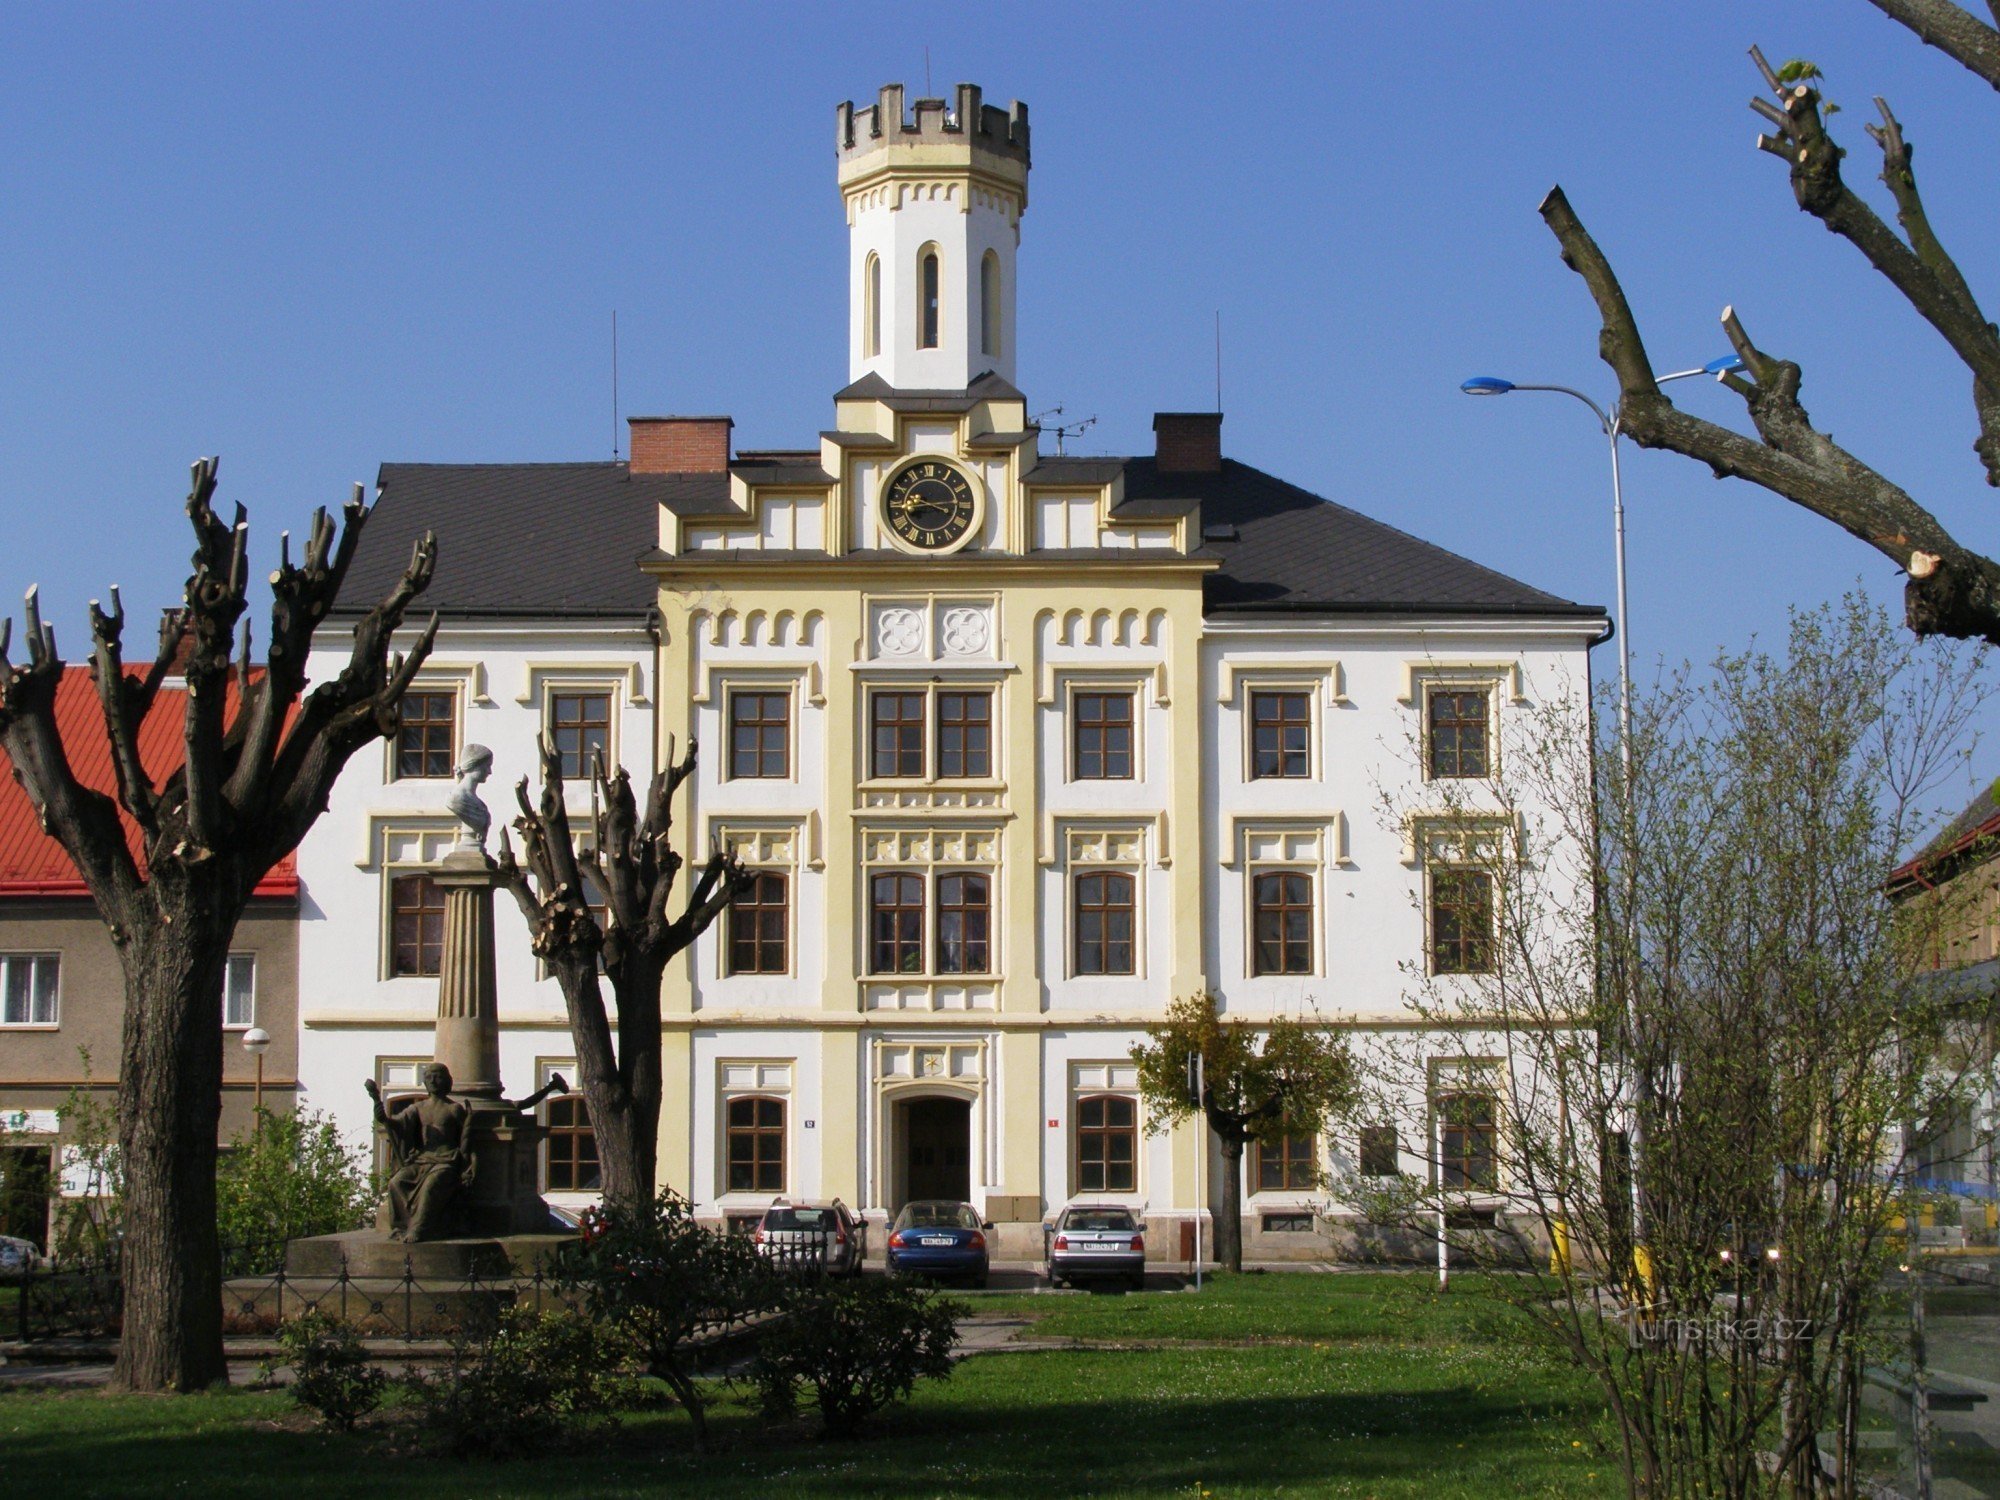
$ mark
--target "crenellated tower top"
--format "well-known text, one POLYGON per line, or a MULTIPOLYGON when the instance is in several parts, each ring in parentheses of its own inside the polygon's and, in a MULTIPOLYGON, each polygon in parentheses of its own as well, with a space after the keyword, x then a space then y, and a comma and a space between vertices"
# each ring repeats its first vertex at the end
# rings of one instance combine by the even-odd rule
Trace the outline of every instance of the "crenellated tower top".
POLYGON ((960 390, 988 370, 1011 382, 1015 366, 1014 269, 1030 164, 1028 109, 1017 100, 1007 110, 985 104, 978 85, 959 84, 954 108, 944 99, 920 98, 906 115, 902 85, 884 86, 873 106, 838 105, 836 141, 838 177, 851 232, 851 380, 873 373, 897 390, 960 390))

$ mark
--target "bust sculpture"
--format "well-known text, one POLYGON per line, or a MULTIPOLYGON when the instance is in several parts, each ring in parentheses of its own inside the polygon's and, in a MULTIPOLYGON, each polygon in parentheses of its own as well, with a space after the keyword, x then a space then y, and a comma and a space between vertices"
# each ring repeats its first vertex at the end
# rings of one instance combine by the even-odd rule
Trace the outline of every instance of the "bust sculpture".
POLYGON ((446 806, 462 825, 456 847, 483 849, 491 821, 490 811, 479 794, 478 787, 491 773, 493 758, 491 750, 480 744, 467 744, 454 770, 456 783, 447 798, 446 806))

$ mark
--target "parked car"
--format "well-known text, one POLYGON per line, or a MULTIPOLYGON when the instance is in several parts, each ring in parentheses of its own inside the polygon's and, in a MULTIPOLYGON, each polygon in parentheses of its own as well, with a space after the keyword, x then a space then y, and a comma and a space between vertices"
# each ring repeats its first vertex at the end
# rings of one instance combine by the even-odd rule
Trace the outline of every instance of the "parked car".
POLYGON ((0 1275, 24 1273, 36 1269, 45 1263, 45 1258, 33 1243, 25 1239, 8 1236, 0 1236, 0 1275))
POLYGON ((1072 1205, 1062 1210, 1048 1237, 1047 1272, 1050 1285, 1075 1284, 1088 1280, 1124 1280, 1136 1289, 1143 1285, 1146 1252, 1142 1224, 1134 1210, 1118 1205, 1072 1205))
POLYGON ((971 1286, 981 1289, 987 1285, 989 1270, 988 1232, 993 1229, 970 1203, 947 1200, 920 1200, 907 1203, 894 1221, 887 1242, 886 1258, 889 1271, 966 1278, 971 1286))
POLYGON ((865 1225, 841 1201, 794 1203, 780 1199, 768 1206, 751 1235, 759 1254, 776 1262, 782 1270, 811 1269, 834 1275, 855 1275, 860 1272, 865 1254, 865 1225))

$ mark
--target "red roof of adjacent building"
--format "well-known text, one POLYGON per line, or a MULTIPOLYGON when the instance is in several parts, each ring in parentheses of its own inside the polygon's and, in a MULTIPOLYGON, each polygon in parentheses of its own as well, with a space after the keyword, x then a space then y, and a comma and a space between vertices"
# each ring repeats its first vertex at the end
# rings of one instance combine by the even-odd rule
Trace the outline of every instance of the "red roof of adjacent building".
MULTIPOLYGON (((71 860, 56 840, 44 833, 26 794, 12 778, 12 764, 0 749, 0 766, 8 773, 0 782, 0 898, 81 897, 90 893, 71 860)), ((87 666, 70 666, 57 690, 56 722, 75 775, 83 785, 116 796, 116 779, 94 680, 87 666)), ((141 763, 157 785, 182 764, 185 690, 163 686, 138 734, 141 763)), ((252 894, 261 897, 295 897, 300 889, 295 858, 288 853, 258 884, 252 894)), ((144 866, 140 829, 120 810, 135 861, 144 866)))

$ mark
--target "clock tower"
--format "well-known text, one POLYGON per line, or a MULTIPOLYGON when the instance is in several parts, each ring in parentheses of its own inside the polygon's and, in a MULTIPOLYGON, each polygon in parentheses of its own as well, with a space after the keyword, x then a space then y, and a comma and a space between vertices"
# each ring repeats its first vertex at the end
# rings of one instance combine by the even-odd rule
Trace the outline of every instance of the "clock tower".
POLYGON ((954 102, 920 98, 908 118, 901 85, 883 86, 874 106, 839 105, 837 113, 838 178, 850 229, 850 380, 875 375, 896 391, 962 391, 987 371, 1012 384, 1015 370, 1015 261, 1030 164, 1027 107, 1017 100, 1006 110, 985 104, 977 85, 959 84, 954 102))

